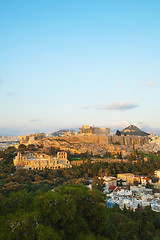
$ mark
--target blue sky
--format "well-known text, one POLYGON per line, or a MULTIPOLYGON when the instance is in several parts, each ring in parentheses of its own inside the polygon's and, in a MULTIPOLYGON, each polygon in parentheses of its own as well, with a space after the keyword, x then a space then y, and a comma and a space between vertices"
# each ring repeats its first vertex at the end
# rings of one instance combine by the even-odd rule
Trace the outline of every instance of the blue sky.
POLYGON ((160 106, 159 102, 160 82, 160 1, 140 0, 95 0, 68 1, 64 0, 29 0, 25 1, 17 0, 0 0, 0 113, 0 135, 26 134, 32 132, 43 131, 48 132, 63 128, 77 128, 84 124, 117 128, 122 128, 130 124, 135 124, 144 129, 160 129, 160 106))

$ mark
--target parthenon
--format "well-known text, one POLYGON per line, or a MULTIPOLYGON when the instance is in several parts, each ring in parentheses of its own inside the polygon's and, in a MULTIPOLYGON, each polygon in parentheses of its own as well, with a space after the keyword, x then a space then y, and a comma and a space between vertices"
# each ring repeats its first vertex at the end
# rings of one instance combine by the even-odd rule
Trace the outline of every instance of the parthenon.
POLYGON ((110 134, 110 129, 109 127, 105 128, 94 127, 93 125, 93 127, 91 126, 83 125, 81 129, 80 128, 80 133, 83 134, 92 134, 99 135, 103 134, 107 135, 110 134))

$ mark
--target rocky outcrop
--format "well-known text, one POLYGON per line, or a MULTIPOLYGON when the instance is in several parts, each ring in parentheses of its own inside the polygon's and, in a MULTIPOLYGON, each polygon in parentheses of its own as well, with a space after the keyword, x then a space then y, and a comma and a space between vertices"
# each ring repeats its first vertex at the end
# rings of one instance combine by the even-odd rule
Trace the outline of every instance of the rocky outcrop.
POLYGON ((94 135, 76 135, 78 136, 73 136, 60 138, 71 143, 90 143, 106 145, 107 144, 116 144, 130 146, 136 144, 142 145, 148 143, 148 137, 132 136, 114 136, 98 135, 100 136, 94 135))
POLYGON ((80 135, 72 136, 68 136, 49 138, 45 138, 40 141, 39 140, 39 144, 44 146, 46 148, 52 147, 57 148, 64 151, 69 151, 72 153, 84 153, 88 151, 88 152, 93 154, 94 155, 103 155, 107 153, 105 152, 109 152, 112 154, 116 154, 121 152, 123 156, 130 154, 133 149, 141 149, 142 146, 148 143, 148 138, 146 137, 132 136, 114 136, 98 135, 100 136, 92 135, 86 135, 78 134, 80 135))

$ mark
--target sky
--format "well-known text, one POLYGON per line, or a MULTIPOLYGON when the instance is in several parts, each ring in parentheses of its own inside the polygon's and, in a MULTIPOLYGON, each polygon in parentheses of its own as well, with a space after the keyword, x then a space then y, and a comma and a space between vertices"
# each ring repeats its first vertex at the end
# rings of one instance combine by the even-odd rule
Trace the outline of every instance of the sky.
POLYGON ((50 132, 60 129, 71 128, 78 128, 82 125, 91 125, 121 129, 133 123, 143 129, 160 129, 160 102, 159 98, 160 86, 160 0, 140 0, 66 0, 29 0, 25 1, 17 0, 0 0, 0 135, 22 135, 41 131, 50 132))

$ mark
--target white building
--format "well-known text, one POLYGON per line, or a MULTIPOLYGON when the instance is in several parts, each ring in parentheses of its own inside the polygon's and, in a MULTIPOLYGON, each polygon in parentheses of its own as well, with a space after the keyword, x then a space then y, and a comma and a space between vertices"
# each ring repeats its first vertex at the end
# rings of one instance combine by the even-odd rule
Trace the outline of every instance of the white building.
POLYGON ((154 175, 158 178, 160 178, 160 170, 156 170, 158 171, 154 171, 154 175))

